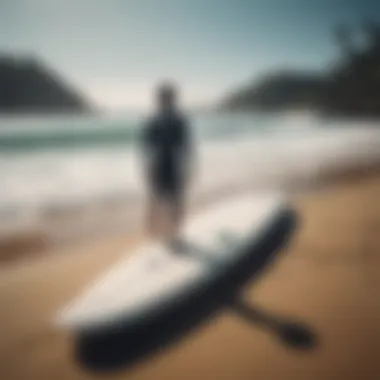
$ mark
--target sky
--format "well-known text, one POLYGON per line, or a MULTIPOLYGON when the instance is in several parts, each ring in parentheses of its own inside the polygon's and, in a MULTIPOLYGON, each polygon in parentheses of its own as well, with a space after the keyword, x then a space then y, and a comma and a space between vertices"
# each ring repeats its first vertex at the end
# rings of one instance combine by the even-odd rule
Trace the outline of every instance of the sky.
POLYGON ((173 79, 180 85, 183 103, 189 106, 196 106, 212 104, 236 87, 278 68, 311 69, 323 69, 335 60, 338 52, 332 33, 335 25, 345 23, 354 26, 364 18, 380 19, 380 1, 364 0, 359 1, 345 0, 0 0, 0 51, 36 55, 83 91, 98 104, 109 109, 144 109, 152 104, 152 90, 161 79, 173 79))

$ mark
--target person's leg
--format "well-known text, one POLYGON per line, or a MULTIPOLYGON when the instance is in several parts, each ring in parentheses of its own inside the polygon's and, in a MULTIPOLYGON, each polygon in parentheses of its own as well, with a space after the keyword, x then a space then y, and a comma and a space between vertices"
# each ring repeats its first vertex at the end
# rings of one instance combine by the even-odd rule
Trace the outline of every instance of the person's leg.
POLYGON ((147 203, 147 207, 146 218, 147 216, 146 223, 147 234, 150 238, 151 237, 155 236, 156 232, 156 225, 157 211, 156 202, 153 195, 151 194, 150 193, 149 198, 147 203))
POLYGON ((147 214, 146 212, 147 217, 146 224, 148 236, 152 238, 157 238, 161 235, 160 227, 162 216, 162 190, 159 181, 151 181, 149 189, 149 198, 147 204, 147 214))
POLYGON ((174 187, 170 192, 168 199, 168 207, 169 227, 169 231, 168 235, 169 241, 173 243, 175 248, 180 249, 181 244, 180 231, 182 227, 184 218, 184 198, 182 190, 180 187, 174 187))
POLYGON ((181 177, 172 172, 165 172, 160 175, 155 187, 155 192, 154 197, 156 198, 155 211, 156 215, 154 219, 156 235, 159 228, 160 236, 158 237, 162 238, 169 243, 178 241, 180 230, 181 229, 184 215, 184 195, 181 177))
POLYGON ((178 188, 172 196, 171 209, 172 233, 175 237, 178 235, 183 223, 184 217, 184 204, 183 195, 182 193, 178 188))

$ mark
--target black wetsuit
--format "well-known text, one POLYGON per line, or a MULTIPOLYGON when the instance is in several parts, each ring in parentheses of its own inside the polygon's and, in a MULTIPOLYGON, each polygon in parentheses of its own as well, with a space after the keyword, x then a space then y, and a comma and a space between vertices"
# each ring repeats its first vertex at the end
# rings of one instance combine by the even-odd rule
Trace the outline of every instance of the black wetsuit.
POLYGON ((150 120, 145 127, 143 132, 142 141, 148 164, 148 180, 152 191, 160 197, 165 197, 169 200, 180 200, 183 192, 187 174, 186 169, 189 157, 190 146, 188 126, 186 120, 180 115, 174 112, 166 112, 158 115, 150 120))

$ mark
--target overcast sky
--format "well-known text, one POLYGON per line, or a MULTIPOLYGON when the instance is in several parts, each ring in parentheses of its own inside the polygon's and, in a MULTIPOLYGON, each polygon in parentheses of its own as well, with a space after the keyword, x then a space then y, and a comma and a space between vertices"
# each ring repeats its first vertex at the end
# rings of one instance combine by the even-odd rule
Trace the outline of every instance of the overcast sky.
POLYGON ((213 102, 236 85, 252 79, 273 68, 279 67, 322 68, 334 59, 337 53, 332 36, 332 27, 341 22, 355 23, 366 17, 380 19, 380 1, 321 0, 0 0, 0 50, 22 53, 33 53, 43 58, 47 63, 85 91, 98 103, 110 108, 143 108, 150 104, 151 98, 150 93, 156 82, 162 78, 173 78, 181 84, 185 104, 192 105, 213 102))

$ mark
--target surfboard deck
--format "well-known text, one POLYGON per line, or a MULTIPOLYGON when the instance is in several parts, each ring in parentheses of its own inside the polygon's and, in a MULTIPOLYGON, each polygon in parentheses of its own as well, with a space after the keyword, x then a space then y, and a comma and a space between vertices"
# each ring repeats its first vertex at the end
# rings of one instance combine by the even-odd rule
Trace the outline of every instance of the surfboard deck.
POLYGON ((186 252, 174 252, 158 242, 149 243, 128 254, 111 269, 92 284, 58 315, 56 322, 63 328, 73 331, 77 336, 77 352, 82 361, 92 366, 99 366, 124 362, 140 356, 154 347, 172 339, 236 296, 241 286, 254 275, 261 271, 289 236, 295 225, 295 215, 281 195, 271 195, 257 196, 248 195, 211 206, 201 214, 191 219, 182 232, 182 237, 186 244, 186 252))

